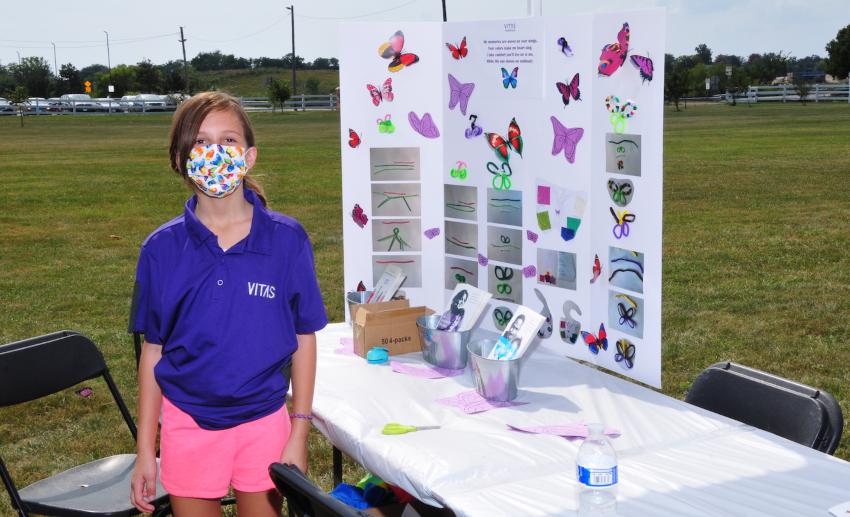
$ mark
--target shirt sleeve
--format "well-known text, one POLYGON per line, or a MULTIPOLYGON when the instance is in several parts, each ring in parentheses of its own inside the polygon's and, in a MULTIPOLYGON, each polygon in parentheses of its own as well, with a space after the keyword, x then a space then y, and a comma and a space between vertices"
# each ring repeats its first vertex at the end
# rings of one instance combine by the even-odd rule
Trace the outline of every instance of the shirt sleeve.
POLYGON ((309 238, 305 238, 304 243, 293 264, 289 271, 289 302, 296 334, 309 334, 320 330, 327 325, 327 317, 314 266, 312 247, 309 238))
POLYGON ((161 324, 160 303, 161 295, 157 264, 147 247, 143 246, 141 249, 137 266, 130 321, 130 331, 144 333, 145 341, 152 344, 162 344, 160 333, 161 324))

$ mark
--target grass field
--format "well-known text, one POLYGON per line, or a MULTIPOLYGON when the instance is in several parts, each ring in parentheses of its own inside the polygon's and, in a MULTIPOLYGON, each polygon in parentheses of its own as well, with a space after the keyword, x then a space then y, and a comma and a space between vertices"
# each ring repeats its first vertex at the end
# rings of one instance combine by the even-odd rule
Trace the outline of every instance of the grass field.
MULTIPOLYGON (((666 112, 665 135, 663 373, 664 392, 680 398, 701 368, 720 360, 733 360, 826 389, 838 398, 846 415, 850 416, 850 295, 850 235, 844 218, 850 205, 850 105, 834 104, 743 107, 693 106, 682 112, 666 112)), ((0 339, 3 343, 63 328, 79 330, 99 343, 125 397, 134 409, 135 377, 131 341, 125 330, 138 246, 149 232, 181 211, 187 191, 166 165, 168 115, 110 117, 30 117, 22 130, 14 118, 0 119, 0 155, 5 159, 0 174, 4 188, 0 213, 0 339)), ((272 207, 299 218, 312 236, 318 271, 332 321, 342 319, 342 254, 338 114, 309 112, 253 115, 261 157, 255 170, 266 188, 272 207)), ((24 484, 70 465, 132 448, 103 386, 95 385, 95 396, 84 399, 72 394, 0 411, 0 450, 15 478, 24 484), (56 426, 47 415, 58 409, 65 420, 56 426), (59 449, 47 447, 54 439, 63 445, 59 449)), ((312 440, 311 472, 324 488, 330 489, 330 448, 319 435, 312 440)), ((850 460, 850 432, 846 432, 837 456, 850 460)), ((11 512, 5 493, 0 501, 0 516, 11 512)), ((356 468, 348 466, 348 479, 356 476, 356 468)))
MULTIPOLYGON (((279 68, 258 69, 232 70, 201 72, 197 73, 201 88, 214 89, 228 92, 238 96, 251 97, 268 97, 268 79, 272 77, 282 82, 291 83, 291 70, 279 68)), ((298 95, 308 93, 305 86, 308 79, 314 78, 319 81, 318 94, 330 94, 339 84, 339 75, 337 70, 296 70, 296 83, 298 95)), ((196 85, 195 90, 199 89, 196 85)))

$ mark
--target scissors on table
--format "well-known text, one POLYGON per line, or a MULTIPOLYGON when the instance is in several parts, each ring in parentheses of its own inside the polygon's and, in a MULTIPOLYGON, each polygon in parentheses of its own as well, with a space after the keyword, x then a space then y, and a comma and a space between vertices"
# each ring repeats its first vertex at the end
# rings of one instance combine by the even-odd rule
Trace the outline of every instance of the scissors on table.
POLYGON ((439 429, 441 426, 419 426, 405 425, 397 423, 387 423, 382 430, 382 434, 389 435, 393 435, 404 434, 417 431, 439 429))

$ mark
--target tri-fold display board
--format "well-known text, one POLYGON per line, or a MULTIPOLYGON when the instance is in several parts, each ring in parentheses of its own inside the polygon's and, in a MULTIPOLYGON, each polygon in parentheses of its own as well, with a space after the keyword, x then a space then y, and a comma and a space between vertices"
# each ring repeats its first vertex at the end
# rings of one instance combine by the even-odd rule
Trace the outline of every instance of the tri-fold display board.
POLYGON ((464 281, 494 294, 480 325, 491 330, 501 330, 519 303, 550 317, 541 332, 542 346, 605 367, 654 386, 660 387, 661 314, 664 10, 654 9, 591 15, 451 23, 417 22, 342 24, 340 33, 342 162, 345 284, 351 290, 361 281, 371 287, 388 264, 400 266, 408 277, 402 288, 412 303, 442 311, 455 284, 464 281))

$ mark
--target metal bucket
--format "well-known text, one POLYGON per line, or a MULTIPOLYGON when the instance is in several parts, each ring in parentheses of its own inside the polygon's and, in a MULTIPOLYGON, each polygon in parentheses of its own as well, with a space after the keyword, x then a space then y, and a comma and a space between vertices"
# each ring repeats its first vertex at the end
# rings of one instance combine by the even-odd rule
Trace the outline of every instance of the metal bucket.
POLYGON ((517 398, 519 377, 521 366, 521 358, 509 360, 494 360, 485 358, 495 345, 496 341, 491 339, 484 339, 470 342, 467 346, 469 352, 470 370, 476 390, 481 396, 489 400, 500 401, 509 401, 517 398))
POLYGON ((349 319, 352 324, 354 319, 355 315, 353 311, 355 306, 361 304, 365 303, 366 299, 371 295, 372 291, 355 291, 347 293, 346 298, 349 314, 349 319))
POLYGON ((467 344, 471 335, 471 330, 462 332, 456 331, 443 331, 436 328, 440 318, 439 315, 417 317, 417 325, 420 336, 420 343, 424 359, 429 363, 441 368, 454 369, 466 368, 468 359, 467 344))

